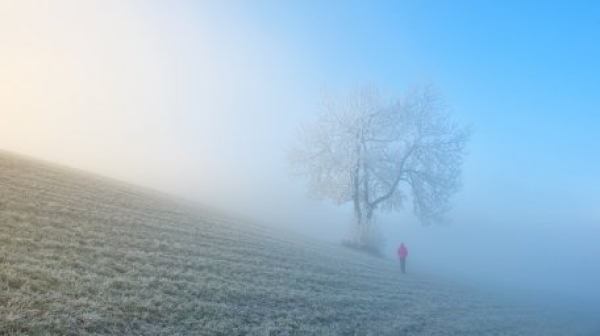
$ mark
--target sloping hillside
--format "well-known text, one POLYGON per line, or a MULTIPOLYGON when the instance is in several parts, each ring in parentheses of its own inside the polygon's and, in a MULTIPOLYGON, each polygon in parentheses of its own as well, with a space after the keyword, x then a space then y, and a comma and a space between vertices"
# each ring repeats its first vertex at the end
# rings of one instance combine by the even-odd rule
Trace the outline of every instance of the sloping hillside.
POLYGON ((394 263, 295 236, 275 233, 257 226, 242 223, 210 211, 195 209, 123 184, 0 152, 0 334, 40 334, 83 335, 87 334, 202 335, 328 335, 568 335, 584 334, 584 330, 547 318, 538 311, 528 308, 495 304, 466 290, 413 274, 401 275, 394 263))

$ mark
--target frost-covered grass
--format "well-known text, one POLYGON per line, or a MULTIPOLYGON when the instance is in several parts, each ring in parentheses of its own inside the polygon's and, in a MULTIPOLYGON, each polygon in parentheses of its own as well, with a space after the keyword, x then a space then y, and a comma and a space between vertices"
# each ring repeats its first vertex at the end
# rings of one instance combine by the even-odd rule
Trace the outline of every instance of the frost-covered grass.
POLYGON ((583 326, 553 318, 532 307, 495 303, 467 289, 415 274, 401 275, 395 263, 345 249, 243 223, 211 211, 195 209, 128 186, 6 154, 0 152, 0 334, 59 335, 113 334, 118 335, 386 335, 584 335, 587 331, 583 326))

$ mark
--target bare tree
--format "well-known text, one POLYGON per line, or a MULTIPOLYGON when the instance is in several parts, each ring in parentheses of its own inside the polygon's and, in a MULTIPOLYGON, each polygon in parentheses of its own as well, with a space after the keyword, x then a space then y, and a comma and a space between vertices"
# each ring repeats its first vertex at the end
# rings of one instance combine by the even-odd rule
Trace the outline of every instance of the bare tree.
POLYGON ((375 88, 363 87, 347 95, 333 99, 324 99, 321 113, 316 121, 301 128, 299 132, 299 142, 289 150, 289 162, 293 173, 307 179, 313 196, 333 199, 337 204, 352 203, 355 216, 355 243, 363 245, 373 244, 370 238, 375 230, 374 214, 377 210, 390 211, 402 209, 408 196, 412 197, 413 210, 424 225, 440 220, 449 208, 449 199, 460 187, 461 168, 470 131, 453 122, 447 110, 431 87, 418 88, 393 101, 385 102, 375 88))

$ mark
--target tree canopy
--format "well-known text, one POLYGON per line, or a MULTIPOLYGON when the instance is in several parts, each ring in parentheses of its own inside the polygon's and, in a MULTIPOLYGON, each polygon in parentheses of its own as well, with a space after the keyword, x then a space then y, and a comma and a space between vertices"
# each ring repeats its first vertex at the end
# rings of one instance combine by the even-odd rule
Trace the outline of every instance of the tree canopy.
POLYGON ((402 209, 408 197, 412 199, 413 211, 424 225, 440 221, 449 208, 450 197, 459 189, 461 182, 461 169, 470 132, 453 121, 449 112, 432 87, 427 86, 414 89, 399 97, 386 101, 375 87, 363 87, 340 97, 323 99, 321 112, 315 121, 300 128, 297 143, 289 152, 289 160, 293 173, 308 180, 309 189, 313 195, 334 200, 337 204, 352 203, 356 220, 356 243, 369 244, 369 236, 375 228, 373 217, 376 210, 389 211, 402 209))

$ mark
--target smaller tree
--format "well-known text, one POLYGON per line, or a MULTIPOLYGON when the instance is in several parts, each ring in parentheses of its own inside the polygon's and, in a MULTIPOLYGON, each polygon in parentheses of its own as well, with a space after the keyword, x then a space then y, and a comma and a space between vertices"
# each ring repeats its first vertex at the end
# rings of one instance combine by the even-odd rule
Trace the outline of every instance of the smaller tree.
POLYGON ((361 245, 372 245, 377 244, 374 216, 376 210, 389 211, 401 209, 410 195, 414 212, 424 225, 439 221, 449 208, 449 199, 460 187, 461 168, 470 131, 453 122, 445 106, 430 86, 412 90, 405 95, 390 101, 384 101, 376 89, 369 87, 363 87, 345 96, 334 99, 324 99, 321 112, 316 121, 301 128, 298 135, 299 142, 289 150, 289 161, 293 174, 307 179, 310 191, 314 196, 333 199, 337 204, 352 203, 355 216, 355 243, 361 245))

